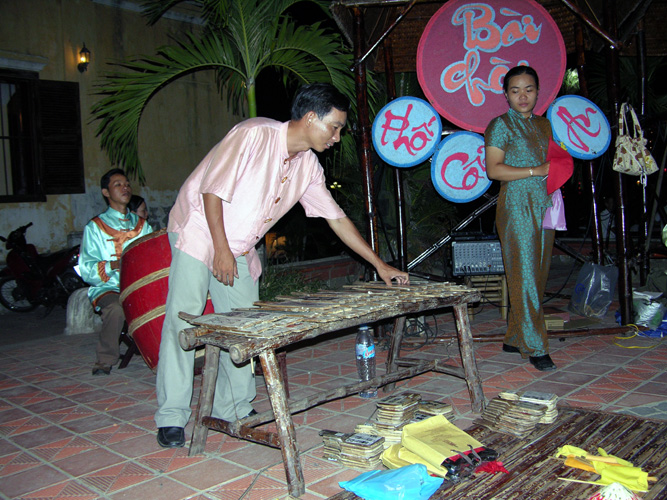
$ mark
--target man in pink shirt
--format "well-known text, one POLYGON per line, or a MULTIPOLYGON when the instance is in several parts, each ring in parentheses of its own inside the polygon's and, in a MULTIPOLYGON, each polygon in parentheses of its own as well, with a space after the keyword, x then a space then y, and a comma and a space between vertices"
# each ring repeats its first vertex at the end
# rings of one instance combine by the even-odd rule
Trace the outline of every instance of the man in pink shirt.
MULTIPOLYGON (((303 86, 294 98, 290 121, 283 123, 264 118, 249 119, 237 125, 209 153, 185 182, 170 213, 168 229, 172 252, 169 286, 156 381, 158 404, 155 420, 158 428, 157 442, 163 447, 182 447, 185 442, 184 428, 190 417, 194 367, 194 352, 182 350, 178 341, 178 332, 192 326, 177 317, 180 311, 201 314, 209 292, 216 312, 227 312, 233 308, 250 307, 258 298, 258 280, 262 269, 254 247, 268 230, 299 201, 308 217, 324 217, 332 229, 348 247, 374 266, 382 280, 389 284, 394 280, 401 284, 408 283, 408 275, 388 265, 377 256, 334 200, 326 187, 324 174, 314 151, 321 152, 338 143, 347 118, 348 100, 332 86, 320 83, 303 86)), ((254 377, 249 364, 235 366, 226 351, 221 351, 212 417, 233 421, 255 413, 250 403, 256 395, 254 377)))

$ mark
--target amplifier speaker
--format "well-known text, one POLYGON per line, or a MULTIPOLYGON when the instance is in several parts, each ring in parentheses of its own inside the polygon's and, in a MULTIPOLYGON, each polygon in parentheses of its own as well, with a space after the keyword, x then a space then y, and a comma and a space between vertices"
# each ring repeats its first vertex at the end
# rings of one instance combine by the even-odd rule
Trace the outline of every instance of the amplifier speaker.
POLYGON ((501 248, 499 240, 478 240, 474 241, 452 241, 452 275, 457 276, 485 275, 496 274, 504 274, 501 248))

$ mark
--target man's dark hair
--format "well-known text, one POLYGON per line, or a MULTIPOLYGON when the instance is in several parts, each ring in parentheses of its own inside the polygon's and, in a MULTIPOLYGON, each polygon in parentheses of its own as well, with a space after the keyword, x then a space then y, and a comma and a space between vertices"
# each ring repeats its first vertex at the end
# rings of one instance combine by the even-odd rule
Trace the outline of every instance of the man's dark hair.
POLYGON ((308 111, 314 111, 321 120, 323 118, 334 108, 347 113, 349 108, 349 102, 347 98, 332 85, 327 83, 314 83, 300 87, 297 92, 292 103, 291 114, 291 119, 295 121, 300 120, 308 111))
POLYGON ((510 69, 506 74, 504 78, 503 85, 503 90, 506 94, 508 90, 509 81, 512 77, 524 74, 528 74, 528 75, 533 77, 535 81, 536 87, 539 91, 539 78, 537 74, 536 70, 529 66, 517 66, 510 69))
POLYGON ((100 184, 102 189, 108 189, 110 181, 110 179, 113 175, 120 174, 128 178, 124 170, 119 168, 113 168, 104 174, 101 179, 100 184))

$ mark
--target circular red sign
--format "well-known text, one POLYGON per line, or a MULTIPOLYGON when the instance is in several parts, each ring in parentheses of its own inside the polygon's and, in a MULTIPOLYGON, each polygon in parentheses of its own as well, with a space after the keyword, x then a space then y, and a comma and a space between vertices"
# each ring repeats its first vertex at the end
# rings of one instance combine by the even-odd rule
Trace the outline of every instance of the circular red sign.
POLYGON ((528 64, 536 70, 540 79, 540 94, 534 113, 542 115, 556 96, 561 86, 566 66, 566 52, 562 36, 556 24, 546 10, 534 0, 498 0, 491 3, 473 3, 463 0, 450 0, 439 9, 429 21, 420 40, 417 53, 417 75, 423 91, 434 108, 445 118, 465 130, 483 133, 491 119, 504 113, 509 109, 502 90, 503 77, 511 67, 528 64))

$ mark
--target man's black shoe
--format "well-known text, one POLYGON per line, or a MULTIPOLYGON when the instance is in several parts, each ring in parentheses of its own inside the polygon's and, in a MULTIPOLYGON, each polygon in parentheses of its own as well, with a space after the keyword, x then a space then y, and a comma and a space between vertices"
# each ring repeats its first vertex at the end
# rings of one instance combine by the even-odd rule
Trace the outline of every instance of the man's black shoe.
POLYGON ((111 370, 111 366, 109 365, 103 365, 99 363, 95 363, 95 364, 92 369, 92 375, 96 376, 101 375, 110 375, 111 370))
POLYGON ((158 428, 157 441, 160 446, 164 448, 174 448, 183 447, 185 443, 185 439, 184 428, 180 427, 162 427, 158 428))
POLYGON ((547 371, 556 370, 557 368, 553 362, 548 354, 547 355, 539 356, 535 357, 530 355, 529 359, 531 363, 537 370, 542 371, 547 371))
POLYGON ((255 415, 257 415, 257 411, 255 409, 251 409, 251 410, 243 419, 251 417, 255 415))
POLYGON ((511 353, 520 353, 520 349, 517 347, 513 346, 503 343, 502 349, 504 352, 511 353))

